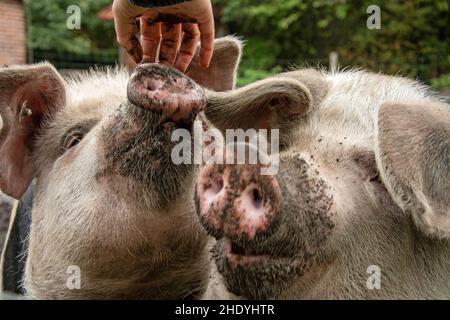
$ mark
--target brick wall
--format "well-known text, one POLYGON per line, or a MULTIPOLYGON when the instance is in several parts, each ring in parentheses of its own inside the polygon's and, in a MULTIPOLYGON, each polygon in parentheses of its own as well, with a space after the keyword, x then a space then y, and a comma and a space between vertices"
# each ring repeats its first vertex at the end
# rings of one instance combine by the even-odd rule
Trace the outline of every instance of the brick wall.
POLYGON ((19 0, 0 0, 0 64, 21 64, 26 63, 25 27, 25 14, 23 4, 23 2, 19 0))

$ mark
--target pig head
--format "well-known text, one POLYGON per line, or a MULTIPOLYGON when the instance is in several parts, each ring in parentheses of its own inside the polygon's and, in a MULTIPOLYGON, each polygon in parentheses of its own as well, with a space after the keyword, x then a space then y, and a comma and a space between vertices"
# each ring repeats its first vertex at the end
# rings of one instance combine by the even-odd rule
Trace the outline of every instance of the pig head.
POLYGON ((24 283, 26 293, 35 298, 196 298, 204 291, 208 275, 207 236, 198 223, 192 196, 197 169, 194 165, 174 165, 170 157, 173 144, 171 134, 177 128, 192 130, 193 121, 206 105, 205 88, 216 90, 232 89, 235 81, 235 72, 240 56, 240 43, 231 37, 216 41, 214 56, 209 69, 202 69, 198 64, 198 52, 186 75, 163 65, 145 64, 138 66, 131 76, 124 70, 111 70, 83 75, 66 82, 51 65, 45 63, 32 66, 13 66, 0 69, 0 187, 3 192, 19 199, 34 177, 36 181, 32 213, 32 221, 24 283))
POLYGON ((450 298, 450 254, 450 106, 432 95, 424 86, 404 78, 379 75, 361 71, 351 71, 328 74, 310 69, 285 73, 229 92, 210 92, 205 113, 208 119, 225 133, 226 129, 279 129, 279 170, 273 175, 262 175, 260 169, 265 164, 209 164, 203 168, 198 178, 196 196, 197 212, 208 233, 218 240, 213 250, 215 262, 227 289, 236 295, 248 298, 332 299, 395 298, 450 298))

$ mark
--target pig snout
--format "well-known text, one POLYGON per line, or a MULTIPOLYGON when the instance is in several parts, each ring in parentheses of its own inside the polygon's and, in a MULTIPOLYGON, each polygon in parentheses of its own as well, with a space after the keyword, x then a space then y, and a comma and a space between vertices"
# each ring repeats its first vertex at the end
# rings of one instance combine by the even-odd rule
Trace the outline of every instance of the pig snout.
POLYGON ((273 232, 280 213, 281 190, 275 177, 271 176, 260 175, 260 165, 210 165, 203 168, 197 182, 197 210, 201 221, 211 234, 218 238, 223 237, 239 240, 252 240, 258 235, 267 235, 273 232))
POLYGON ((163 114, 171 121, 176 122, 195 117, 198 112, 202 111, 206 103, 206 97, 203 88, 197 84, 191 79, 182 73, 176 70, 166 66, 158 64, 142 64, 137 67, 130 79, 127 89, 127 96, 129 101, 134 105, 141 108, 158 112, 163 114))
POLYGON ((128 178, 134 197, 145 197, 145 205, 154 208, 160 208, 168 205, 185 194, 188 184, 193 178, 194 173, 193 166, 188 163, 175 163, 172 156, 172 151, 178 142, 172 140, 173 134, 177 129, 193 130, 193 124, 197 114, 204 108, 206 101, 204 89, 187 76, 167 66, 155 64, 142 64, 137 67, 127 83, 127 98, 102 125, 99 136, 103 159, 96 179, 103 178, 113 186, 117 175, 128 178), (137 183, 139 188, 133 187, 137 183))

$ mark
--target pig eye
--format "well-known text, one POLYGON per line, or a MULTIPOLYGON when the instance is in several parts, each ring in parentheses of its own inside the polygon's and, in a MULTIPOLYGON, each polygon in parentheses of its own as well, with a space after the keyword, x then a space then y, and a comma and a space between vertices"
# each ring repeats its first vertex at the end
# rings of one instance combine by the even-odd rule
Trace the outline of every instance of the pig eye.
POLYGON ((86 135, 99 121, 95 119, 88 119, 77 124, 68 130, 66 132, 62 137, 60 141, 61 152, 64 152, 77 145, 86 135))
POLYGON ((354 155, 354 161, 356 162, 359 174, 363 180, 367 180, 374 183, 382 183, 375 159, 375 155, 373 152, 369 152, 359 152, 354 155))
POLYGON ((84 135, 81 131, 71 131, 73 132, 69 132, 65 137, 63 144, 63 148, 66 150, 67 150, 77 145, 83 139, 84 135))

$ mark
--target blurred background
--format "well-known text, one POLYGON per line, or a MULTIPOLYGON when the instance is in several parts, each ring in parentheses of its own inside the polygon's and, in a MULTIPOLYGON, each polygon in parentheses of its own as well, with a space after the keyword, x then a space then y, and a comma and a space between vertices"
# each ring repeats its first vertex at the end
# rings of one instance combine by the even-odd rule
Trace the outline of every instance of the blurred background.
MULTIPOLYGON (((399 1, 376 0, 364 1, 328 0, 213 0, 217 36, 234 34, 246 41, 245 52, 239 74, 239 84, 242 85, 295 66, 300 67, 307 65, 329 67, 331 55, 343 67, 361 67, 390 74, 399 74, 419 79, 441 90, 450 88, 450 13, 448 0, 421 0, 399 1), (381 29, 367 29, 366 22, 370 14, 366 12, 368 7, 375 4, 381 8, 381 29)), ((0 63, 32 63, 47 59, 61 69, 69 70, 85 69, 95 65, 112 65, 118 63, 129 63, 125 54, 118 49, 115 39, 111 8, 112 0, 0 0, 0 10, 2 17, 0 24, 0 63), (81 29, 69 30, 65 24, 68 18, 67 7, 77 5, 81 10, 81 29)))

